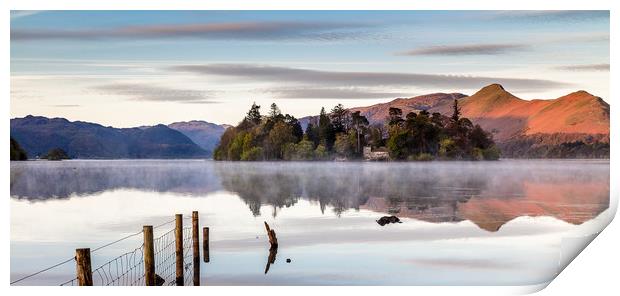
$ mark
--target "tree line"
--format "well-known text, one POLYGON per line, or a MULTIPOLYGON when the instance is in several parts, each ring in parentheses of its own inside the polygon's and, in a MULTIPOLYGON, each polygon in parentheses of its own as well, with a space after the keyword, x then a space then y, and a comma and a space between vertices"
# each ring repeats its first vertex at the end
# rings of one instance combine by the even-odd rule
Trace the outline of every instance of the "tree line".
POLYGON ((490 134, 477 125, 473 125, 469 119, 460 117, 460 109, 455 99, 453 116, 449 117, 436 113, 430 114, 426 111, 410 112, 403 117, 402 110, 397 108, 390 108, 386 124, 370 124, 367 118, 358 111, 350 112, 341 104, 334 106, 328 114, 322 107, 318 117, 311 119, 304 132, 298 119, 288 114, 283 114, 275 103, 271 104, 269 111, 265 116, 260 113, 260 106, 254 103, 242 121, 235 127, 228 128, 222 136, 219 144, 214 151, 214 160, 312 160, 359 159, 363 158, 363 147, 369 146, 375 149, 383 149, 388 151, 391 159, 402 160, 461 159, 479 160, 499 158, 499 152, 490 134))

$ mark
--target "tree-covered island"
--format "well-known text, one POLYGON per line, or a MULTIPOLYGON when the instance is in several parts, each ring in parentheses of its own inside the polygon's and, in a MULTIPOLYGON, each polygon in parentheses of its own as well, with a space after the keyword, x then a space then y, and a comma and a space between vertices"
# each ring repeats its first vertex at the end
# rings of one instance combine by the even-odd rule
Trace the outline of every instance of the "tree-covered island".
POLYGON ((454 100, 453 113, 450 117, 437 113, 430 113, 424 110, 417 113, 413 112, 403 115, 401 109, 391 107, 385 124, 370 125, 368 120, 359 111, 351 112, 338 103, 328 114, 323 107, 318 117, 311 119, 304 131, 299 120, 288 114, 283 115, 275 103, 271 104, 268 115, 261 115, 259 106, 254 103, 243 120, 235 127, 230 127, 224 132, 214 153, 214 160, 252 161, 265 160, 347 160, 368 159, 370 151, 384 151, 385 159, 394 160, 498 160, 500 153, 493 140, 492 135, 466 118, 462 118, 457 100, 454 100))

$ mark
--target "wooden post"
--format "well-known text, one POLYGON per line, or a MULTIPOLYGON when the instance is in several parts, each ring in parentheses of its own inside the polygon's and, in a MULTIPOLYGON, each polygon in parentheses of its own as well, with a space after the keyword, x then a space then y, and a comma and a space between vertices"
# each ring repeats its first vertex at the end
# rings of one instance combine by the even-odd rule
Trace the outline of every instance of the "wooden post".
POLYGON ((148 286, 155 286, 156 284, 155 266, 154 253, 153 230, 153 226, 147 225, 149 226, 143 226, 144 238, 144 254, 145 276, 145 284, 148 286))
POLYGON ((203 258, 205 263, 207 263, 210 261, 209 254, 209 227, 203 227, 203 258))
POLYGON ((183 214, 175 214, 175 242, 176 250, 175 248, 176 262, 176 286, 184 286, 184 273, 183 250, 183 214))
POLYGON ((80 249, 76 249, 76 263, 78 286, 93 286, 91 263, 90 254, 90 248, 82 248, 80 249))
POLYGON ((266 221, 264 222, 266 230, 268 236, 269 242, 271 246, 270 248, 277 248, 278 246, 278 244, 276 234, 274 230, 270 228, 266 221))
POLYGON ((193 280, 194 286, 200 286, 200 263, 199 240, 199 219, 197 211, 192 211, 192 231, 193 253, 193 280))

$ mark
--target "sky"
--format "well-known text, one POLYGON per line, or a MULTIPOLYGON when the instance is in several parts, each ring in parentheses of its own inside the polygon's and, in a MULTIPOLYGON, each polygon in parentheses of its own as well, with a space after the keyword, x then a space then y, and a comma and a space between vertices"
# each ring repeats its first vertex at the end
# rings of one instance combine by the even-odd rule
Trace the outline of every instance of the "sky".
POLYGON ((130 127, 193 120, 203 120, 216 123, 236 124, 241 120, 252 103, 257 102, 265 113, 272 102, 277 104, 283 112, 299 117, 317 114, 322 106, 328 110, 340 102, 346 107, 366 106, 399 98, 440 92, 472 94, 490 83, 500 83, 508 91, 523 99, 553 99, 578 90, 585 90, 609 102, 609 11, 11 11, 11 118, 35 115, 93 122, 116 127, 130 127))

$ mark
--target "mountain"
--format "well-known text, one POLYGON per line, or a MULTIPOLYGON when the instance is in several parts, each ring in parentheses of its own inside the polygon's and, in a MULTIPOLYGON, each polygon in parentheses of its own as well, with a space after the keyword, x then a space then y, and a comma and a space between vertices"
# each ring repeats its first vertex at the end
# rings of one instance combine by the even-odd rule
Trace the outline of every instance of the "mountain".
MULTIPOLYGON (((386 103, 381 103, 364 107, 356 107, 347 109, 351 112, 360 111, 360 114, 364 116, 369 120, 370 124, 384 124, 389 114, 389 108, 393 107, 401 109, 404 115, 410 112, 418 112, 422 110, 431 110, 440 106, 450 106, 455 99, 460 99, 467 96, 460 93, 435 93, 408 98, 398 98, 386 103)), ((303 129, 305 130, 309 122, 318 120, 318 116, 307 116, 299 119, 303 129)))
MULTIPOLYGON (((389 102, 363 107, 349 108, 350 112, 359 111, 368 119, 371 124, 384 124, 391 107, 402 109, 404 117, 407 113, 425 110, 431 113, 437 112, 449 116, 453 113, 453 101, 457 99, 463 117, 469 118, 474 124, 478 124, 484 129, 491 132, 504 157, 517 158, 609 158, 610 106, 604 100, 582 90, 555 99, 543 100, 524 100, 508 92, 500 84, 490 84, 469 97, 460 93, 438 93, 408 98, 398 98, 389 102)), ((309 116, 299 119, 304 129, 310 120, 316 120, 317 116, 309 116)))
POLYGON ((78 121, 73 122, 63 118, 50 118, 29 115, 23 118, 15 118, 10 121, 10 135, 27 151, 29 158, 35 158, 44 154, 53 148, 60 148, 67 152, 71 158, 101 158, 105 159, 124 158, 194 158, 207 157, 208 153, 197 145, 190 139, 182 133, 163 125, 157 125, 152 127, 136 128, 119 128, 107 127, 93 123, 78 121))
MULTIPOLYGON (((506 91, 500 84, 493 84, 483 88, 471 96, 459 99, 459 104, 463 116, 468 118, 486 130, 491 131, 504 156, 513 157, 569 157, 574 158, 605 157, 609 155, 609 147, 610 109, 608 104, 600 98, 581 90, 556 99, 544 100, 523 100, 506 91)), ((432 112, 439 112, 443 114, 452 114, 452 105, 439 105, 428 110, 432 112)))
MULTIPOLYGON (((583 91, 578 91, 556 99, 548 100, 524 100, 517 97, 508 92, 499 84, 493 84, 483 88, 473 95, 459 100, 462 116, 469 118, 486 129, 493 130, 496 140, 502 141, 517 136, 560 133, 567 134, 609 134, 609 105, 600 98, 583 91)), ((433 107, 431 111, 447 114, 451 113, 452 105, 433 107)))
POLYGON ((169 128, 176 130, 182 133, 211 155, 216 146, 219 142, 221 136, 224 132, 230 126, 225 124, 220 125, 203 121, 192 120, 194 121, 182 122, 176 122, 168 125, 169 128))
POLYGON ((422 110, 431 110, 440 106, 450 106, 455 99, 460 99, 467 96, 460 93, 435 93, 433 94, 423 95, 410 98, 398 98, 387 103, 382 103, 364 107, 349 108, 349 112, 353 112, 360 111, 361 115, 365 116, 371 124, 376 123, 384 123, 389 114, 389 108, 400 108, 405 116, 408 112, 418 112, 422 110))

